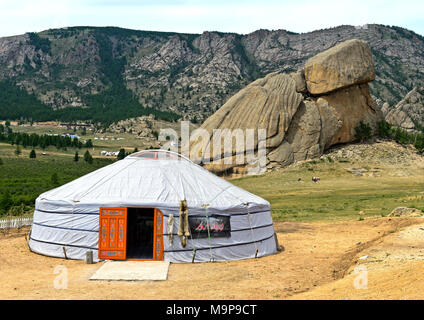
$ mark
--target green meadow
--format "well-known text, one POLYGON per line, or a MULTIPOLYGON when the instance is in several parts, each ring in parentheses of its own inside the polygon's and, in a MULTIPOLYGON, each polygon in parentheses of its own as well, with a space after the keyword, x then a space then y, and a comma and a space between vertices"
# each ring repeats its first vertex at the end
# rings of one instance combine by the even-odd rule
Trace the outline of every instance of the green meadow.
MULTIPOLYGON (((391 166, 379 166, 377 176, 370 175, 356 176, 346 170, 352 167, 361 167, 361 163, 330 161, 322 159, 307 162, 259 176, 249 176, 231 180, 232 183, 268 200, 271 204, 273 219, 284 221, 360 220, 364 218, 386 216, 395 208, 399 206, 415 207, 424 210, 424 170, 413 166, 400 168, 391 166), (321 177, 317 183, 311 181, 313 176, 321 177)), ((80 157, 78 163, 73 160, 75 149, 69 148, 65 152, 49 146, 46 150, 36 149, 36 159, 29 159, 30 148, 22 149, 22 154, 18 156, 15 152, 16 147, 3 143, 0 148, 0 216, 32 215, 35 200, 41 193, 61 185, 115 161, 115 158, 94 158, 92 165, 82 160, 86 148, 78 149, 80 157), (48 154, 43 156, 42 152, 48 154)), ((94 144, 95 149, 100 149, 94 144)), ((362 168, 367 167, 365 163, 362 168)))
POLYGON ((395 208, 400 206, 413 207, 424 210, 424 173, 422 168, 406 167, 401 169, 403 173, 399 174, 399 168, 388 166, 378 166, 378 176, 369 175, 357 176, 345 170, 354 166, 361 167, 359 163, 354 164, 347 162, 309 161, 297 166, 293 166, 283 170, 274 171, 261 176, 250 176, 232 180, 232 183, 264 198, 270 202, 274 220, 294 221, 359 220, 369 217, 377 217, 386 216, 395 208), (314 175, 320 177, 320 181, 315 183, 311 180, 314 175))
POLYGON ((86 149, 77 149, 80 157, 78 162, 75 162, 73 157, 75 150, 68 154, 53 153, 53 151, 36 149, 36 159, 29 159, 30 148, 26 149, 22 148, 22 154, 18 156, 14 153, 16 148, 10 145, 1 143, 0 148, 0 216, 10 216, 31 215, 34 207, 34 202, 38 195, 46 191, 62 185, 99 168, 112 163, 112 160, 95 158, 91 165, 83 160, 83 155, 86 149), (45 152, 48 155, 43 156, 41 152, 45 152))

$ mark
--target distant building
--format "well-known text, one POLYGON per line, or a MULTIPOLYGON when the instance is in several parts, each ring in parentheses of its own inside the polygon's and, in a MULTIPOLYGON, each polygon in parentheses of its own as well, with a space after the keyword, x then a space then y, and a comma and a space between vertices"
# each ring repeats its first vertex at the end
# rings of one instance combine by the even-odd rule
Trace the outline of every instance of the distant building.
POLYGON ((119 151, 115 152, 111 151, 102 151, 99 153, 103 156, 117 156, 119 153, 119 151))

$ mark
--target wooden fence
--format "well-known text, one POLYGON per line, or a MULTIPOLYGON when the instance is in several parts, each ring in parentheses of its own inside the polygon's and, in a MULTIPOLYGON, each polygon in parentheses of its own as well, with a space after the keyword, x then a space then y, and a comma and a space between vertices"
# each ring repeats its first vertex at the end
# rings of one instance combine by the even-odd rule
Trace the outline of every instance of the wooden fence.
POLYGON ((32 225, 33 219, 32 217, 28 217, 26 218, 13 218, 1 219, 0 222, 0 229, 20 228, 24 226, 28 226, 32 225))

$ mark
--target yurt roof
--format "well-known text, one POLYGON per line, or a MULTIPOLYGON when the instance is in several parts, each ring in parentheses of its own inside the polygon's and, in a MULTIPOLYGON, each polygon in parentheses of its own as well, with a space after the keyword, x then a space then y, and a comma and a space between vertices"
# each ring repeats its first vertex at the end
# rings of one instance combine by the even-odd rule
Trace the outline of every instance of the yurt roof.
POLYGON ((82 204, 97 204, 105 206, 112 204, 118 206, 137 206, 178 207, 181 200, 186 199, 189 207, 200 208, 206 206, 217 209, 233 211, 238 211, 247 207, 269 207, 269 203, 265 200, 232 184, 225 180, 216 176, 183 156, 173 152, 161 150, 146 150, 129 155, 124 159, 99 169, 59 187, 41 194, 37 200, 39 205, 43 202, 53 202, 57 207, 61 203, 81 207, 82 204))

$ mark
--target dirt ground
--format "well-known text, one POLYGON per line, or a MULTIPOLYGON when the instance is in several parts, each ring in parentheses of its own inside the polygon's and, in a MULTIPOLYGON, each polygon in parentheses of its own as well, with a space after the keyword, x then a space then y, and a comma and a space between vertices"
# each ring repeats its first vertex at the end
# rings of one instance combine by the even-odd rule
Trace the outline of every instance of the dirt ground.
POLYGON ((103 263, 88 265, 83 261, 77 261, 46 257, 29 251, 25 238, 28 229, 15 230, 0 234, 0 299, 201 299, 383 299, 388 298, 395 299, 424 298, 422 271, 424 267, 424 218, 378 218, 359 221, 321 223, 275 222, 275 228, 280 244, 284 246, 284 250, 272 256, 241 261, 188 264, 171 264, 167 281, 131 282, 101 281, 89 281, 90 277, 103 263), (354 267, 359 264, 364 264, 368 269, 368 289, 355 289, 353 284, 355 278, 354 267), (54 289, 54 281, 59 276, 57 266, 66 266, 68 274, 68 289, 54 289))
POLYGON ((362 251, 354 263, 349 269, 345 277, 334 282, 326 284, 320 287, 305 293, 295 296, 295 299, 409 299, 424 299, 424 280, 423 276, 424 270, 424 224, 418 224, 406 228, 399 232, 390 234, 376 244, 362 251), (367 275, 365 282, 360 279, 362 275, 367 275), (355 288, 355 282, 359 288, 355 288))

